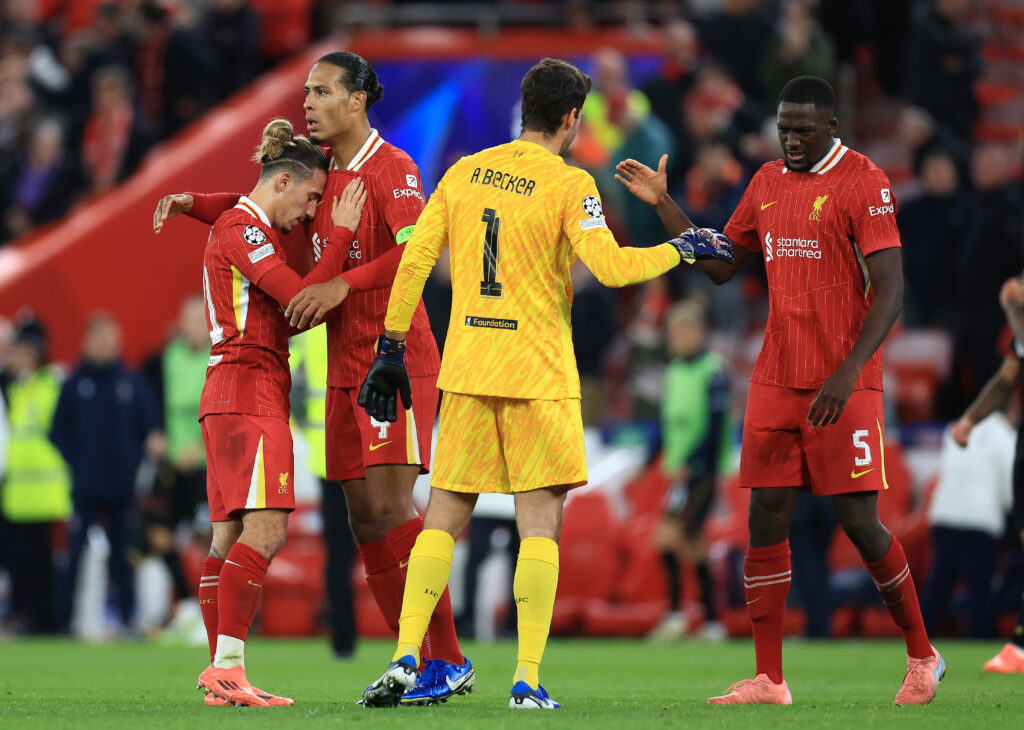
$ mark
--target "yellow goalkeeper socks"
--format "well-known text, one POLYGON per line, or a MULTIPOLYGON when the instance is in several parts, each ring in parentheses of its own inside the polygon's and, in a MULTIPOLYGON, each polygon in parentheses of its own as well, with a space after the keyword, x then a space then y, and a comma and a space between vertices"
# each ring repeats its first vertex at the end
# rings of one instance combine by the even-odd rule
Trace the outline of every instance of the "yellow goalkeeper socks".
POLYGON ((419 661, 421 647, 431 617, 449 578, 454 547, 454 538, 446 532, 439 530, 423 530, 418 536, 410 554, 399 626, 398 647, 392 661, 396 661, 408 655, 419 661))
POLYGON ((518 623, 518 646, 517 669, 512 682, 524 681, 535 689, 539 686, 539 667, 544 651, 550 628, 558 579, 559 563, 558 544, 549 538, 530 537, 522 540, 514 578, 513 591, 517 607, 518 623))

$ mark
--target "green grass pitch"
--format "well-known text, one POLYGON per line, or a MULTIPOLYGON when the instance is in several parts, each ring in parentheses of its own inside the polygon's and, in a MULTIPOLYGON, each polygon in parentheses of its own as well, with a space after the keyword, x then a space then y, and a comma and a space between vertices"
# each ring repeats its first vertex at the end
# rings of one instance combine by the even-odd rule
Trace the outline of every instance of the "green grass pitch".
POLYGON ((294 708, 204 707, 194 679, 204 665, 203 648, 167 648, 141 643, 93 645, 51 640, 0 641, 0 728, 233 728, 332 727, 487 728, 525 727, 606 728, 794 728, 1024 728, 1024 676, 985 675, 981 664, 998 650, 1000 643, 939 642, 949 668, 935 701, 928 707, 895 708, 891 705, 904 671, 904 646, 895 642, 786 642, 787 677, 796 703, 791 707, 710 707, 704 700, 751 673, 753 663, 751 642, 650 644, 640 641, 555 639, 548 644, 541 681, 564 708, 555 712, 513 712, 506 707, 516 649, 512 642, 463 645, 477 669, 476 691, 442 706, 365 710, 356 705, 362 689, 384 669, 392 651, 390 642, 362 642, 354 661, 331 660, 324 640, 253 640, 247 648, 248 676, 260 687, 297 698, 294 708))

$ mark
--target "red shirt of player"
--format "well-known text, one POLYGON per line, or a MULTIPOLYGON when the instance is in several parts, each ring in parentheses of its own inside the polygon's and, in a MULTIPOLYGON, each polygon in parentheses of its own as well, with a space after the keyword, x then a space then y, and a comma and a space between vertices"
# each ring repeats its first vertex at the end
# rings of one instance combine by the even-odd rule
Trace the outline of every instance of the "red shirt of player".
MULTIPOLYGON (((763 165, 755 175, 724 231, 735 244, 763 253, 768 278, 770 310, 763 346, 751 377, 751 382, 797 389, 818 389, 843 363, 860 334, 873 296, 863 258, 874 252, 901 245, 895 219, 896 205, 887 176, 867 158, 836 141, 827 154, 808 172, 790 172, 781 159, 763 165)), ((882 390, 881 353, 879 349, 861 372, 855 387, 882 390)))
MULTIPOLYGON (((404 243, 411 230, 402 235, 403 229, 414 225, 425 205, 426 196, 423 191, 418 168, 404 151, 384 141, 374 129, 370 136, 345 170, 339 169, 332 158, 322 203, 317 209, 311 236, 315 259, 319 256, 325 242, 335 233, 331 213, 332 202, 352 180, 361 177, 367 189, 367 199, 355 238, 344 255, 339 273, 343 274, 392 252, 391 266, 379 269, 373 281, 363 281, 353 274, 345 276, 352 286, 352 291, 341 306, 329 314, 325 321, 328 328, 329 356, 328 386, 350 388, 360 386, 375 356, 376 339, 381 332, 391 288, 400 258, 400 251, 395 251, 398 243, 404 243)), ((407 340, 406 362, 410 377, 433 376, 439 372, 440 359, 422 300, 414 316, 407 340)))
POLYGON ((258 287, 262 278, 270 271, 282 263, 277 235, 263 211, 243 197, 236 207, 222 214, 211 230, 203 260, 203 284, 211 331, 212 347, 206 382, 202 394, 199 417, 215 413, 235 413, 288 418, 291 381, 288 363, 288 344, 289 328, 277 301, 258 287))

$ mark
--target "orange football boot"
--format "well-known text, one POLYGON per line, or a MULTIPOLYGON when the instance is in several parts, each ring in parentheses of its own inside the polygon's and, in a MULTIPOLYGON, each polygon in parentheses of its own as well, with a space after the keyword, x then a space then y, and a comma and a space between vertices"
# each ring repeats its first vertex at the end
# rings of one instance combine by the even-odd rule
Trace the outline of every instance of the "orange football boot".
POLYGON ((240 665, 232 668, 217 668, 211 665, 200 674, 198 680, 199 687, 211 692, 227 702, 239 705, 263 707, 269 706, 268 702, 258 696, 245 677, 244 667, 240 665))
POLYGON ((269 706, 289 706, 294 705, 294 699, 281 696, 277 696, 255 687, 251 687, 259 698, 264 700, 269 706))
POLYGON ((204 700, 204 704, 207 706, 233 706, 233 703, 224 700, 211 692, 205 695, 204 700))
POLYGON ((792 696, 785 681, 778 684, 771 681, 767 674, 757 674, 754 679, 742 680, 730 686, 724 695, 713 697, 707 700, 708 704, 726 705, 733 704, 761 704, 792 705, 792 696))
POLYGON ((1007 642, 996 656, 986 662, 983 668, 985 672, 1011 674, 1019 673, 1024 674, 1024 650, 1011 642, 1007 642))
POLYGON ((946 673, 946 664, 937 650, 932 646, 933 656, 925 658, 913 658, 908 656, 907 660, 908 668, 901 687, 894 700, 894 704, 898 706, 909 705, 922 705, 930 703, 935 695, 938 684, 946 673))

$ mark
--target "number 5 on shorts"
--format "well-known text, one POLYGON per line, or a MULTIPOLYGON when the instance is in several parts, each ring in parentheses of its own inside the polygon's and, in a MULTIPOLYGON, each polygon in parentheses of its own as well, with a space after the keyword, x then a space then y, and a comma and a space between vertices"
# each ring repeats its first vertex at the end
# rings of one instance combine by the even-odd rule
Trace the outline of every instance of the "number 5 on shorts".
POLYGON ((870 446, 863 439, 869 435, 869 430, 855 430, 852 435, 854 447, 863 451, 863 456, 855 457, 855 466, 860 467, 867 466, 872 460, 870 446))

